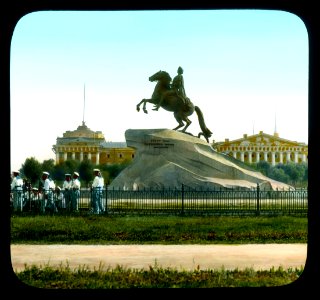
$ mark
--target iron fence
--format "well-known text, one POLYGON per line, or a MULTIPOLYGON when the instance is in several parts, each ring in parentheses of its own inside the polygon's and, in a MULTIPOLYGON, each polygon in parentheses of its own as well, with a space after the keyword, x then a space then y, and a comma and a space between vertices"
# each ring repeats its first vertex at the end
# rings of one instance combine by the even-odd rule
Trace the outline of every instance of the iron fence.
MULTIPOLYGON (((104 209, 103 214, 169 214, 192 215, 290 215, 307 215, 308 207, 308 189, 282 190, 266 190, 260 189, 259 185, 254 189, 249 190, 233 189, 214 189, 216 190, 192 189, 188 188, 182 185, 181 189, 144 189, 130 190, 112 189, 107 186, 101 191, 101 197, 102 205, 104 209)), ((45 211, 42 210, 43 195, 41 193, 33 194, 31 190, 28 190, 20 192, 20 202, 14 202, 12 197, 12 213, 32 213, 39 214, 43 213, 66 214, 75 213, 74 209, 62 191, 59 195, 54 191, 50 192, 53 205, 47 205, 45 211)), ((77 213, 95 213, 93 204, 94 198, 94 193, 89 189, 81 189, 78 201, 78 208, 77 213)), ((19 198, 17 194, 15 200, 19 198)))

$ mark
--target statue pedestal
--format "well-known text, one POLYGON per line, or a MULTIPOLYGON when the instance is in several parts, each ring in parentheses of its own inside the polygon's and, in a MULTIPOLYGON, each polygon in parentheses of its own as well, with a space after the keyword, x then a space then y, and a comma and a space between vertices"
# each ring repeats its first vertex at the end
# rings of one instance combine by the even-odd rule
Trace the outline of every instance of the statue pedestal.
POLYGON ((183 183, 186 187, 201 189, 234 188, 249 189, 256 188, 259 183, 261 188, 266 188, 274 190, 279 189, 287 190, 292 187, 286 184, 273 180, 250 168, 238 160, 217 152, 205 141, 200 138, 189 135, 181 132, 168 129, 128 129, 125 133, 127 146, 136 149, 135 156, 131 164, 118 175, 112 182, 110 186, 112 188, 128 190, 134 190, 146 188, 176 188, 180 189, 183 183))

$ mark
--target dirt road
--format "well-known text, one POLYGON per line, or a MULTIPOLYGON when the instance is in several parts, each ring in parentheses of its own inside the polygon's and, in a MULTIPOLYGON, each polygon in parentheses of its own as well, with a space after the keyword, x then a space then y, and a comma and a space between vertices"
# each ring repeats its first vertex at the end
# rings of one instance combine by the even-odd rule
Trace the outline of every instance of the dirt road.
POLYGON ((150 266, 156 266, 164 268, 173 268, 178 270, 211 269, 239 269, 252 268, 256 270, 268 270, 273 267, 277 268, 281 266, 286 269, 289 268, 299 268, 305 265, 307 254, 307 244, 251 244, 247 245, 106 245, 11 245, 11 259, 14 272, 24 270, 25 264, 29 265, 56 266, 68 264, 70 268, 76 269, 80 266, 87 266, 91 269, 98 268, 106 269, 109 267, 113 268, 118 265, 126 268, 137 269, 149 269, 150 266))

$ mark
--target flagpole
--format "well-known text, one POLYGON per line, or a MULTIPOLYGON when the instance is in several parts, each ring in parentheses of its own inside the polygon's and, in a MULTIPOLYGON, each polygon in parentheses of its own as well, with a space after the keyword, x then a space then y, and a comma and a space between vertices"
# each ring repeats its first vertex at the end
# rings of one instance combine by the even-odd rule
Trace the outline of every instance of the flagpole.
POLYGON ((83 126, 85 124, 84 120, 85 108, 85 83, 84 85, 84 98, 83 111, 83 126))

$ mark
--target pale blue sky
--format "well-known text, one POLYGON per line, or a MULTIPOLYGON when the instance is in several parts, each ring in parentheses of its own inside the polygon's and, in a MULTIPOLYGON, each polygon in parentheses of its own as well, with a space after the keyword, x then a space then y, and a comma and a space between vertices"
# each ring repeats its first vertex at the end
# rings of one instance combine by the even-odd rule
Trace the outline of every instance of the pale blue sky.
MULTIPOLYGON (((149 98, 156 84, 148 81, 148 77, 160 70, 165 70, 174 78, 179 66, 183 67, 186 93, 193 103, 202 109, 207 126, 213 133, 211 140, 238 139, 246 133, 250 135, 262 131, 273 135, 275 127, 281 138, 308 143, 308 34, 303 21, 297 16, 288 12, 267 10, 191 10, 187 11, 101 11, 93 12, 59 11, 37 12, 26 15, 18 22, 13 34, 11 51, 11 167, 18 170, 27 157, 35 157, 41 162, 45 159, 55 158, 52 147, 65 131, 74 130, 82 123, 84 110, 84 120, 91 130, 103 132, 107 141, 125 141, 125 129, 154 128, 174 128, 177 124, 172 113, 161 109, 157 112, 152 110, 153 105, 147 104, 148 114, 136 111, 136 104, 144 98, 149 98), (84 107, 84 84, 85 88, 85 112, 84 107)), ((200 130, 195 112, 190 118, 192 122, 188 130, 196 136, 200 130)))

